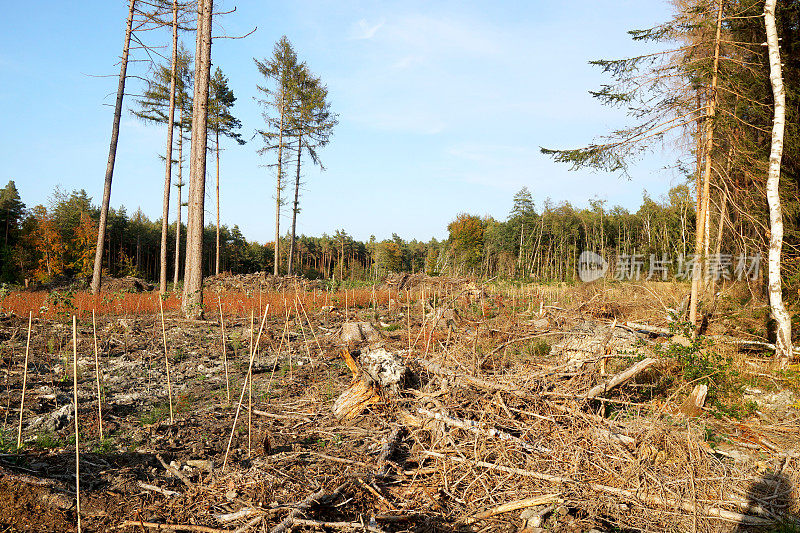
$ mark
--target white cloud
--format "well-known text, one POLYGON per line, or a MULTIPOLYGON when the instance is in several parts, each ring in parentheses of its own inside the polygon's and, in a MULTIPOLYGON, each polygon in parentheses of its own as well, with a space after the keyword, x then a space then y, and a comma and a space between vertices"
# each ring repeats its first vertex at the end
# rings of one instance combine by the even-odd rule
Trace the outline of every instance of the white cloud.
POLYGON ((370 23, 365 19, 360 19, 357 23, 353 24, 350 29, 350 38, 354 40, 368 40, 373 38, 380 28, 384 26, 385 22, 384 20, 374 24, 370 23))

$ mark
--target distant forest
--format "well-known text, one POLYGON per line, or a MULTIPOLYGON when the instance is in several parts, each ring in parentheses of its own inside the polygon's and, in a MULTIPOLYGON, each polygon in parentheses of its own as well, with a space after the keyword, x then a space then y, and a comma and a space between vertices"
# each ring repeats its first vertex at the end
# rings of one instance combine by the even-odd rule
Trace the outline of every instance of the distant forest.
MULTIPOLYGON (((317 237, 300 235, 293 259, 307 278, 358 280, 376 279, 389 272, 425 272, 429 274, 470 275, 569 281, 577 278, 579 257, 583 250, 592 250, 611 261, 618 256, 641 256, 645 273, 652 257, 691 255, 696 214, 691 189, 683 185, 672 188, 663 198, 653 199, 644 192, 641 206, 635 213, 618 206, 609 208, 603 200, 590 200, 588 208, 579 209, 568 203, 556 204, 547 199, 537 203, 525 187, 514 196, 512 208, 505 221, 462 212, 448 226, 448 240, 408 241, 395 234, 392 239, 357 241, 343 229, 317 237)), ((57 188, 51 195, 47 204, 28 208, 11 180, 0 192, 2 282, 16 284, 29 283, 42 284, 61 278, 89 277, 92 272, 99 209, 83 189, 67 193, 57 188)), ((148 218, 139 208, 131 213, 123 207, 110 210, 103 268, 111 276, 135 275, 150 280, 158 280, 161 221, 148 218)), ((220 270, 235 273, 274 271, 274 242, 260 243, 247 240, 237 225, 220 227, 220 270)), ((212 275, 215 269, 215 227, 207 224, 204 234, 204 276, 212 275)), ((723 237, 713 245, 727 253, 757 254, 759 247, 748 240, 732 241, 723 237)), ((172 280, 176 262, 175 222, 169 226, 168 269, 172 280)), ((286 272, 288 245, 284 242, 280 245, 279 271, 286 272)), ((185 239, 186 227, 181 225, 181 240, 185 239)), ((178 272, 182 278, 183 259, 178 272)))

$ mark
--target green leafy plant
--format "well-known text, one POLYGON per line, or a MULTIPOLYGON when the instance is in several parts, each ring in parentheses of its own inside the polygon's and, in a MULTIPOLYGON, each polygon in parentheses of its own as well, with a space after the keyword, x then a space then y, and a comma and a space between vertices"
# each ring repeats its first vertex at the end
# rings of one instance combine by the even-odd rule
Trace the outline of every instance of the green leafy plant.
POLYGON ((713 348, 713 341, 701 335, 692 336, 693 326, 687 322, 675 322, 671 328, 672 332, 679 337, 661 348, 662 355, 671 358, 677 362, 684 380, 691 383, 702 383, 708 386, 707 400, 714 408, 715 416, 726 416, 739 419, 745 418, 755 412, 757 405, 753 402, 742 402, 741 396, 742 386, 739 373, 734 367, 731 358, 723 356, 713 348))
POLYGON ((9 433, 1 429, 0 430, 0 453, 13 453, 17 451, 16 447, 16 443, 14 437, 9 433))
POLYGON ((169 405, 165 402, 160 402, 152 406, 149 411, 145 412, 140 415, 140 423, 143 425, 151 425, 163 421, 169 417, 169 405))
POLYGON ((48 432, 36 436, 32 443, 32 447, 43 450, 52 449, 64 447, 67 443, 65 440, 54 433, 48 432))
POLYGON ((75 303, 75 291, 70 289, 63 291, 54 291, 50 292, 45 300, 44 308, 49 311, 53 311, 60 320, 66 322, 74 312, 76 310, 75 303))

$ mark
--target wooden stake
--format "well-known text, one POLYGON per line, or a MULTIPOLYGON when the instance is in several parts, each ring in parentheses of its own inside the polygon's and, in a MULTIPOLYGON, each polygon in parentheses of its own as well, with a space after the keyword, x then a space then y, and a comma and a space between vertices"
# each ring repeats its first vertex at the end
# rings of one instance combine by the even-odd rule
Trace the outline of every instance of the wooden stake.
POLYGON ((410 357, 412 349, 411 332, 410 313, 411 315, 411 305, 409 300, 408 291, 406 291, 407 300, 406 319, 407 317, 408 340, 408 354, 410 357))
POLYGON ((163 308, 163 303, 161 297, 159 296, 160 315, 161 319, 163 344, 164 344, 165 362, 167 378, 170 415, 170 424, 174 424, 174 418, 170 372, 167 343, 166 338, 164 317, 163 308))
POLYGON ((322 354, 322 349, 318 339, 309 318, 303 303, 301 299, 300 303, 300 307, 305 317, 307 323, 314 337, 316 343, 318 347, 320 354, 322 354))
MULTIPOLYGON (((235 416, 225 454, 223 463, 222 472, 224 472, 226 465, 236 425, 241 409, 245 392, 249 381, 251 377, 253 361, 255 355, 255 351, 251 349, 248 371, 245 378, 245 382, 242 389, 235 416)), ((264 312, 259 332, 256 341, 256 346, 260 340, 270 303, 267 303, 264 312)))
POLYGON ((75 431, 76 465, 75 464, 76 476, 76 502, 77 532, 81 532, 80 490, 80 472, 79 463, 80 459, 79 442, 78 400, 77 385, 77 333, 76 318, 73 314, 73 351, 74 355, 73 364, 73 389, 74 409, 75 431))
POLYGON ((20 416, 18 432, 17 447, 18 451, 21 447, 21 439, 23 415, 26 387, 29 351, 31 334, 32 320, 32 311, 29 311, 29 320, 24 367, 23 384, 20 408, 20 416))
MULTIPOLYGON (((252 419, 252 380, 250 376, 245 380, 248 387, 248 458, 251 454, 251 439, 252 431, 251 433, 252 419)), ((258 348, 253 344, 254 317, 251 311, 250 345, 251 353, 255 354, 258 348)))
POLYGON ((296 293, 295 298, 294 308, 295 308, 296 319, 299 325, 304 339, 304 343, 306 348, 309 359, 312 357, 308 340, 308 338, 305 333, 305 330, 302 324, 302 317, 299 310, 298 306, 298 302, 302 303, 296 293))
POLYGON ((93 308, 92 313, 93 335, 96 373, 96 380, 98 399, 98 415, 99 435, 101 441, 104 438, 102 422, 102 392, 100 380, 99 359, 99 353, 97 341, 95 311, 93 308))
POLYGON ((224 318, 221 305, 221 299, 218 293, 218 301, 222 335, 223 359, 225 372, 226 388, 227 401, 229 404, 231 400, 230 395, 229 374, 228 367, 226 347, 225 331, 224 322, 224 318))

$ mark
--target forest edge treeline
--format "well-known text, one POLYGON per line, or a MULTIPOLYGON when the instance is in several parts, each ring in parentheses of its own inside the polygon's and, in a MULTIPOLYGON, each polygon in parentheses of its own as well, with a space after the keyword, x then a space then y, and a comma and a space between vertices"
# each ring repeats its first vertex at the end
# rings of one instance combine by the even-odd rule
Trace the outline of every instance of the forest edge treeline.
MULTIPOLYGON (((659 257, 691 254, 691 236, 695 217, 690 188, 680 184, 659 200, 644 193, 641 206, 635 213, 619 206, 608 208, 604 200, 592 200, 587 208, 577 208, 566 202, 557 204, 546 198, 538 209, 532 194, 525 187, 516 194, 506 221, 462 212, 448 225, 449 238, 440 241, 434 238, 429 241, 406 240, 395 234, 391 239, 358 241, 343 229, 318 237, 299 235, 293 259, 303 275, 312 278, 367 280, 398 271, 535 279, 540 280, 578 280, 578 257, 583 250, 593 250, 612 261, 617 256, 643 255, 647 271, 651 254, 659 257)), ((0 192, 0 219, 5 235, 2 245, 2 281, 9 284, 47 283, 58 277, 76 278, 92 275, 93 241, 100 210, 84 190, 68 192, 58 189, 52 193, 47 204, 28 209, 11 180, 0 192)), ((133 275, 154 281, 159 279, 161 219, 151 220, 139 208, 130 214, 125 207, 110 209, 103 269, 112 276, 133 275)), ((220 227, 220 270, 235 273, 274 271, 274 242, 260 243, 247 240, 237 225, 220 227)), ((204 233, 203 271, 205 276, 215 274, 216 226, 206 225, 204 233)), ((175 222, 168 230, 168 271, 175 272, 175 222)), ((285 235, 280 246, 279 273, 287 272, 290 235, 285 235)), ((613 277, 613 267, 607 275, 613 277)))

